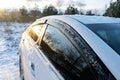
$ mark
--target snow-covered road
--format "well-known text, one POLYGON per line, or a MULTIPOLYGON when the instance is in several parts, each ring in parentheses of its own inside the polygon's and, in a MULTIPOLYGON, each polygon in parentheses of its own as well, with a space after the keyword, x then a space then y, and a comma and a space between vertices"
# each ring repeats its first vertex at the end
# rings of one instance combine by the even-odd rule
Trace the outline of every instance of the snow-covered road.
POLYGON ((25 29, 25 27, 26 27, 30 24, 26 23, 16 23, 4 22, 0 22, 0 80, 19 80, 19 63, 18 48, 21 36, 25 29))

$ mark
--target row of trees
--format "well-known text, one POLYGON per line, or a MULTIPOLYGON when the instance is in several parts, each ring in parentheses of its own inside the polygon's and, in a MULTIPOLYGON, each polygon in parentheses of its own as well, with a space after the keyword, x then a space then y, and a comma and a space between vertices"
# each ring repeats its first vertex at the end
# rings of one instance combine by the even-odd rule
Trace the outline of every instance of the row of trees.
MULTIPOLYGON (((11 10, 0 10, 0 21, 13 21, 24 22, 28 22, 33 21, 38 18, 45 16, 54 15, 61 15, 65 14, 70 15, 76 14, 85 15, 95 15, 97 14, 93 14, 91 10, 90 10, 86 12, 83 11, 85 10, 78 10, 77 7, 76 9, 74 5, 71 6, 71 5, 68 6, 64 12, 63 12, 59 9, 58 9, 55 7, 51 5, 50 6, 46 6, 41 13, 41 11, 40 11, 37 5, 36 4, 35 8, 28 10, 23 6, 23 7, 18 10, 17 9, 11 10)), ((120 0, 115 1, 117 2, 112 2, 110 3, 110 7, 106 9, 106 12, 105 10, 104 16, 119 17, 120 17, 120 0)))
POLYGON ((16 10, 1 10, 0 13, 0 21, 11 21, 26 22, 33 21, 38 18, 45 16, 54 15, 60 15, 67 14, 68 15, 79 14, 84 15, 82 14, 89 15, 95 15, 91 13, 93 12, 91 11, 87 11, 86 14, 84 12, 80 11, 76 8, 73 6, 68 6, 64 12, 63 12, 59 10, 58 12, 57 8, 53 7, 55 6, 49 5, 51 6, 47 6, 43 9, 42 13, 39 9, 37 5, 34 9, 28 10, 24 7, 24 6, 18 10, 14 9, 16 10))
POLYGON ((110 7, 107 9, 106 10, 104 15, 106 16, 115 17, 119 17, 120 19, 120 0, 115 1, 117 2, 112 2, 110 3, 110 7))

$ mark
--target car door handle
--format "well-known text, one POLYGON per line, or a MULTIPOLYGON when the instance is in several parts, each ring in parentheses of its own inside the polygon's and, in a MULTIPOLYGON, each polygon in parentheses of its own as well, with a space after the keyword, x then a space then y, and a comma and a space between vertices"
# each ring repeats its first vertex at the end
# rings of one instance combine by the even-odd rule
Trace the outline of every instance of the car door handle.
POLYGON ((31 70, 30 68, 30 70, 32 75, 35 77, 35 66, 32 62, 30 65, 31 70))
POLYGON ((31 64, 31 68, 34 72, 35 70, 35 66, 32 62, 31 64))

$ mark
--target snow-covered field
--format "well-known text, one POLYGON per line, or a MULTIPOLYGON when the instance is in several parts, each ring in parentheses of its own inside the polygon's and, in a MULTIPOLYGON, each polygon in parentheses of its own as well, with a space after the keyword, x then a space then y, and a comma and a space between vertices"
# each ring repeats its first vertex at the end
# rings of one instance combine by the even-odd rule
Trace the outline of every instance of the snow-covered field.
POLYGON ((19 80, 19 59, 18 52, 19 54, 18 49, 20 40, 22 33, 25 31, 26 27, 30 24, 28 23, 20 23, 14 22, 16 23, 4 22, 0 22, 0 80, 19 80))

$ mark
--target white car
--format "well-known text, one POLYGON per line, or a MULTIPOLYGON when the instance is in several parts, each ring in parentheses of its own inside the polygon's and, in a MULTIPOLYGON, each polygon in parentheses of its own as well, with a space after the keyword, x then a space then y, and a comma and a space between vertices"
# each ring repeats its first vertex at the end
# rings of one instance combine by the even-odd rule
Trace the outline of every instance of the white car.
POLYGON ((120 18, 115 18, 99 16, 86 16, 74 15, 72 16, 65 15, 61 16, 50 16, 46 17, 36 20, 33 24, 29 26, 25 32, 23 33, 21 41, 19 48, 20 58, 20 75, 22 80, 120 80, 120 18))

